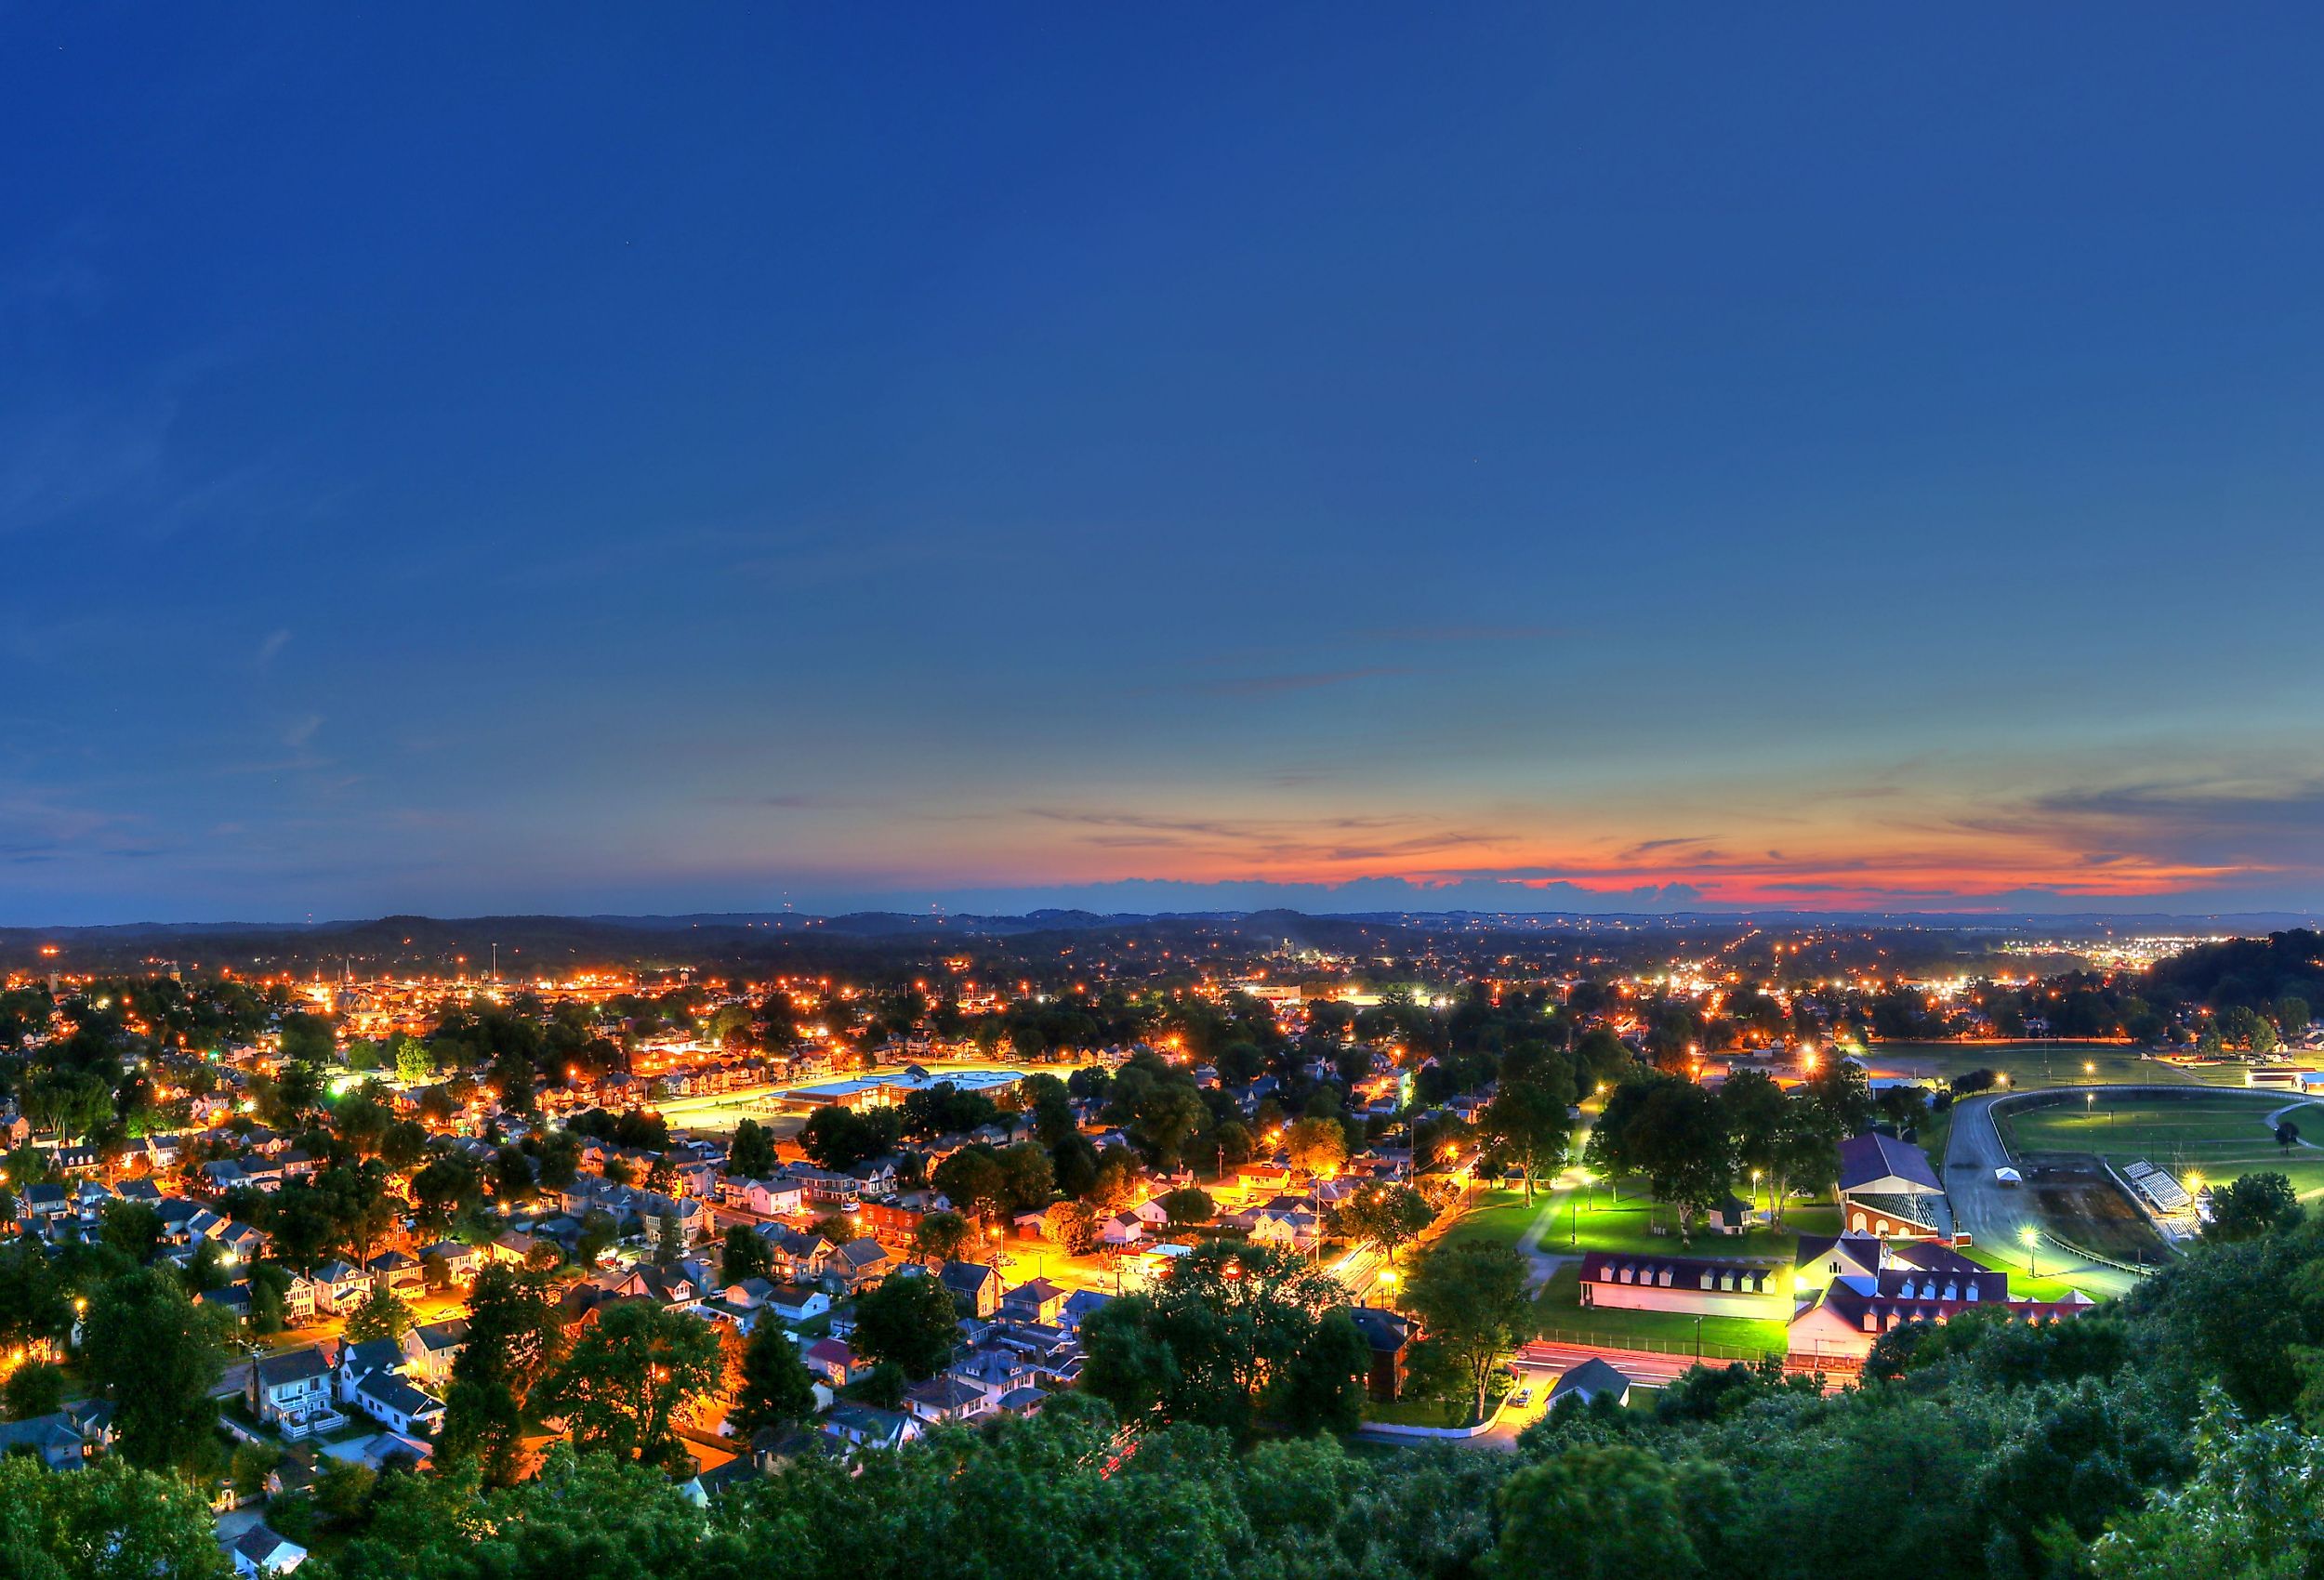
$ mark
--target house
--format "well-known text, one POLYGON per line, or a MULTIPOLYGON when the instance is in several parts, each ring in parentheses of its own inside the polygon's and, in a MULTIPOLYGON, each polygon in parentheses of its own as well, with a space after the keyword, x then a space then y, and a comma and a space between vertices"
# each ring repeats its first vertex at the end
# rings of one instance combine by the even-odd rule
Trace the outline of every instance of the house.
POLYGON ((978 1348, 948 1367, 945 1375, 965 1385, 974 1388, 993 1401, 1032 1381, 1036 1372, 1030 1361, 1015 1349, 999 1344, 978 1348))
POLYGON ((1316 1213, 1302 1206, 1272 1204, 1253 1214, 1249 1237, 1254 1243, 1284 1245, 1299 1251, 1312 1251, 1320 1242, 1324 1228, 1323 1220, 1316 1213))
POLYGON ((992 1316, 998 1308, 1002 1283, 998 1271, 988 1265, 948 1260, 937 1274, 963 1315, 982 1320, 992 1316))
POLYGON ((859 1292, 879 1283, 896 1266, 893 1257, 875 1240, 864 1239, 850 1242, 834 1249, 826 1267, 826 1274, 838 1280, 841 1287, 850 1292, 859 1292))
POLYGON ((1070 1291, 1041 1277, 1007 1290, 1001 1297, 998 1305, 998 1314, 1013 1321, 1050 1325, 1057 1324, 1070 1291))
POLYGON ((271 1238, 255 1227, 238 1222, 229 1222, 214 1237, 229 1258, 245 1267, 264 1257, 271 1238))
POLYGON ((1951 1239, 1953 1221, 1945 1190, 1921 1149, 1876 1131, 1845 1139, 1841 1145, 1838 1187, 1844 1231, 1885 1237, 1951 1239))
POLYGON ((1127 1210, 1108 1216, 1099 1225, 1099 1237, 1101 1244, 1112 1246, 1126 1246, 1139 1243, 1143 1237, 1145 1225, 1134 1211, 1127 1210))
POLYGON ((984 1389, 971 1383, 944 1373, 905 1389, 904 1399, 906 1412, 918 1420, 931 1424, 964 1423, 989 1413, 994 1404, 984 1389))
POLYGON ((1788 1347, 1792 1355, 1828 1363, 1861 1361, 1883 1333, 1911 1322, 1943 1323, 1964 1310, 1999 1310, 2011 1319, 2039 1323, 2080 1317, 2092 1309, 2093 1302, 2080 1294, 2057 1302, 2014 1301, 2008 1297, 2007 1274, 1988 1271, 1934 1273, 1908 1268, 1888 1269, 1870 1278, 1852 1275, 1833 1279, 1820 1297, 1802 1308, 1790 1323, 1788 1347))
POLYGON ((773 1224, 761 1231, 772 1253, 774 1270, 791 1282, 811 1282, 820 1278, 828 1269, 835 1246, 822 1236, 773 1224))
POLYGON ((391 1432, 408 1436, 416 1431, 432 1433, 442 1428, 445 1409, 442 1402, 397 1375, 376 1372, 364 1377, 357 1386, 351 1402, 391 1432))
POLYGON ((475 1247, 455 1240, 446 1240, 426 1246, 419 1255, 423 1270, 431 1261, 441 1261, 446 1278, 456 1284, 471 1282, 484 1260, 483 1253, 475 1247))
POLYGON ((1780 1264, 1770 1261, 1717 1259, 1591 1252, 1582 1258, 1578 1296, 1582 1308, 1600 1307, 1784 1321, 1791 1314, 1789 1281, 1780 1264))
POLYGON ((0 1454, 22 1454, 37 1457, 46 1468, 59 1471, 83 1469, 87 1460, 88 1442, 70 1415, 60 1412, 18 1421, 0 1423, 0 1454))
POLYGON ((1037 1413, 1050 1396, 1046 1390, 1030 1385, 1011 1389, 996 1402, 995 1408, 998 1413, 1023 1417, 1029 1417, 1037 1413))
POLYGON ((370 1292, 370 1281, 362 1271, 342 1260, 334 1259, 317 1268, 312 1275, 315 1308, 322 1312, 343 1315, 353 1310, 370 1292))
POLYGON ((319 1346, 259 1357, 255 1363, 254 1390, 258 1419, 277 1426, 285 1437, 295 1441, 319 1429, 329 1430, 345 1424, 345 1419, 331 1405, 331 1366, 319 1346))
POLYGON ((1795 1253, 1795 1288, 1819 1290, 1836 1277, 1876 1278, 1884 1270, 1908 1268, 1932 1273, 1977 1273, 1986 1270, 1947 1244, 1925 1241, 1890 1241, 1868 1235, 1802 1236, 1795 1253))
POLYGON ((252 1527, 234 1542, 231 1551, 236 1575, 253 1578, 290 1573, 300 1566, 308 1555, 307 1549, 283 1536, 262 1523, 252 1527))
POLYGON ((519 1267, 525 1266, 545 1243, 526 1233, 512 1229, 495 1238, 486 1249, 486 1255, 494 1261, 519 1267))
POLYGON ((432 1462, 433 1445, 421 1439, 384 1430, 373 1436, 324 1445, 322 1452, 327 1458, 361 1465, 376 1472, 400 1460, 416 1468, 425 1468, 432 1462))
POLYGON ((1367 1380, 1367 1395, 1377 1402, 1387 1402, 1398 1400, 1406 1376, 1408 1350, 1412 1335, 1412 1323, 1399 1313, 1382 1307, 1347 1307, 1347 1313, 1367 1344, 1371 1356, 1367 1380))
POLYGON ((468 1321, 456 1318, 416 1326, 405 1334, 401 1342, 405 1361, 405 1376, 440 1391, 449 1387, 452 1366, 468 1341, 468 1321))
POLYGON ((865 1368, 846 1342, 834 1338, 823 1338, 808 1346, 800 1357, 810 1372, 822 1377, 834 1389, 842 1388, 865 1368))
POLYGON ((831 1310, 831 1299, 827 1293, 812 1285, 783 1284, 775 1286, 767 1298, 766 1305, 780 1319, 794 1325, 809 1322, 831 1310))
POLYGON ((341 1350, 337 1369, 336 1394, 340 1403, 354 1403, 356 1389, 369 1377, 399 1373, 405 1363, 403 1350, 397 1340, 382 1337, 344 1346, 341 1350))
POLYGON ((1069 1332, 1076 1332, 1087 1317, 1109 1302, 1114 1297, 1103 1292, 1084 1289, 1076 1291, 1067 1297, 1061 1309, 1059 1318, 1060 1325, 1069 1332))
POLYGON ((765 1179, 728 1178, 720 1185, 720 1199, 729 1206, 762 1217, 775 1217, 805 1211, 806 1194, 804 1184, 796 1178, 774 1178, 765 1179))
POLYGON ((921 1423, 913 1416, 851 1402, 842 1402, 832 1406, 822 1422, 821 1432, 845 1451, 865 1448, 894 1449, 923 1435, 921 1423))
POLYGON ((1552 1389, 1547 1404, 1553 1409, 1570 1398, 1585 1406, 1606 1398, 1618 1406, 1628 1403, 1631 1382, 1624 1374, 1603 1359, 1593 1357, 1565 1371, 1552 1389))
POLYGON ((374 1284, 381 1284, 397 1297, 408 1299, 421 1293, 424 1281, 420 1262, 403 1251, 390 1249, 374 1257, 365 1266, 374 1284))

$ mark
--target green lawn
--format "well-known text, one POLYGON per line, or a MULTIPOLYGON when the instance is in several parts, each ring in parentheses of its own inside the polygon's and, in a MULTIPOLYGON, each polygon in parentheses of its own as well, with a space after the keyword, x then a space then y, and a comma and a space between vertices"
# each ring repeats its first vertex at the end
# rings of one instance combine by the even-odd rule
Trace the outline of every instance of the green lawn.
POLYGON ((1690 1243, 1682 1244, 1677 1232, 1677 1212, 1632 1192, 1618 1200, 1603 1183, 1591 1192, 1574 1192, 1558 1209, 1540 1247, 1547 1252, 1570 1254, 1577 1249, 1665 1255, 1723 1256, 1789 1259, 1794 1253, 1799 1233, 1837 1232, 1837 1207, 1796 1205, 1788 1212, 1784 1230, 1756 1228, 1736 1237, 1715 1233, 1697 1224, 1690 1243))
MULTIPOLYGON (((1535 1307, 1542 1336, 1570 1342, 1603 1342, 1613 1348, 1630 1345, 1670 1350, 1692 1347, 1697 1336, 1697 1319, 1682 1313, 1580 1307, 1578 1303, 1579 1270, 1568 1264, 1553 1275, 1535 1307)), ((1782 1352, 1787 1343, 1786 1323, 1723 1317, 1701 1318, 1698 1329, 1706 1358, 1733 1359, 1739 1353, 1782 1352)))
POLYGON ((1437 1244, 1483 1239, 1516 1245, 1537 1217, 1552 1203, 1552 1193, 1546 1189, 1537 1189, 1533 1204, 1527 1205, 1523 1190, 1493 1190, 1475 1192, 1472 1207, 1453 1222, 1437 1244))
MULTIPOLYGON (((2324 1152, 2309 1147, 2278 1148, 2265 1119, 2295 1100, 2282 1093, 2222 1090, 2192 1091, 2185 1098, 2147 1096, 2110 1100, 2103 1090, 2088 1093, 2082 1101, 2001 1109, 1997 1120, 2014 1152, 2079 1152, 2100 1156, 2118 1168, 2141 1157, 2181 1177, 2197 1172, 2212 1182, 2224 1182, 2248 1173, 2276 1172, 2288 1176, 2304 1199, 2324 1196, 2324 1152)), ((2308 1107, 2289 1115, 2307 1140, 2324 1142, 2324 1107, 2308 1107)))
POLYGON ((1407 1397, 1393 1402, 1366 1401, 1362 1414, 1365 1421, 1381 1424, 1428 1428, 1463 1428, 1472 1424, 1469 1400, 1441 1401, 1407 1397))
MULTIPOLYGON (((2072 1085, 2085 1082, 2160 1085, 2193 1080, 2198 1073, 2141 1057, 2140 1050, 2130 1047, 2026 1043, 1982 1045, 1915 1042, 1884 1042, 1873 1044, 1861 1059, 1872 1074, 1923 1075, 1942 1082, 1984 1068, 2007 1075, 2014 1086, 2072 1085)), ((2241 1066, 2235 1067, 2233 1079, 2241 1080, 2241 1066)))
MULTIPOLYGON (((1956 1247, 1960 1254, 1981 1266, 2011 1275, 2010 1292, 2014 1297, 2044 1300, 2060 1300, 2076 1289, 2096 1299, 2106 1298, 2106 1291, 2084 1282, 2049 1276, 2028 1277, 2027 1257, 2023 1252, 2008 1253, 1999 1248, 1971 1245, 1956 1247)), ((2035 1267, 2056 1262, 2061 1253, 2046 1248, 2036 1255, 2035 1267)))

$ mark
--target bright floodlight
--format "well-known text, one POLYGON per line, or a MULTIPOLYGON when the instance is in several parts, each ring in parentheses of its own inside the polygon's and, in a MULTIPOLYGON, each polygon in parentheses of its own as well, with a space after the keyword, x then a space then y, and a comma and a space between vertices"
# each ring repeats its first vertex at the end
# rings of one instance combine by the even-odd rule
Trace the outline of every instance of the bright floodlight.
POLYGON ((2022 1228, 2020 1231, 2020 1240, 2029 1247, 2038 1244, 2040 1238, 2038 1229, 2029 1225, 2022 1228))

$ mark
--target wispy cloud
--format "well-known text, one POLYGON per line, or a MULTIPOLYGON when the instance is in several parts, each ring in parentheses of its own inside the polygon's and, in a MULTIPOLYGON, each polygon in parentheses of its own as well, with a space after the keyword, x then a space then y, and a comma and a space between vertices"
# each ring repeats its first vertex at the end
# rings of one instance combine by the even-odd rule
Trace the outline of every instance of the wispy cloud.
POLYGON ((255 667, 262 670, 270 666, 292 639, 292 632, 285 627, 271 632, 260 643, 254 659, 255 667))

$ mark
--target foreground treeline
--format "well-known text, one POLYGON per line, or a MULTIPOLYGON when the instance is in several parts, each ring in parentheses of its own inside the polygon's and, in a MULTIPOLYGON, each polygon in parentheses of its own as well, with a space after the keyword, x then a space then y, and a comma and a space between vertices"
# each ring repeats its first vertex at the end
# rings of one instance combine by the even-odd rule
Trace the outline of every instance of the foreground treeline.
MULTIPOLYGON (((702 1508, 660 1471, 559 1448, 535 1480, 495 1490, 456 1466, 434 1477, 394 1472, 350 1488, 303 1575, 324 1580, 729 1577, 1086 1576, 1117 1580, 1432 1580, 1697 1576, 1761 1580, 2061 1580, 2067 1576, 2275 1580, 2324 1573, 2324 1226, 2291 1216, 2240 1242, 2208 1244, 2114 1311, 2039 1330, 1985 1316, 1888 1336, 1862 1389, 1827 1397, 1808 1383, 1746 1369, 1695 1372, 1648 1409, 1565 1408, 1528 1430, 1514 1454, 1450 1446, 1380 1451, 1344 1448, 1332 1437, 1246 1439, 1211 1425, 1149 1430, 1128 1454, 1110 1408, 1091 1396, 1060 1396, 1039 1418, 935 1437, 847 1467, 811 1455, 702 1508)), ((124 1466, 55 1476, 16 1460, 0 1466, 0 1573, 29 1575, 223 1574, 199 1499, 124 1466)))

